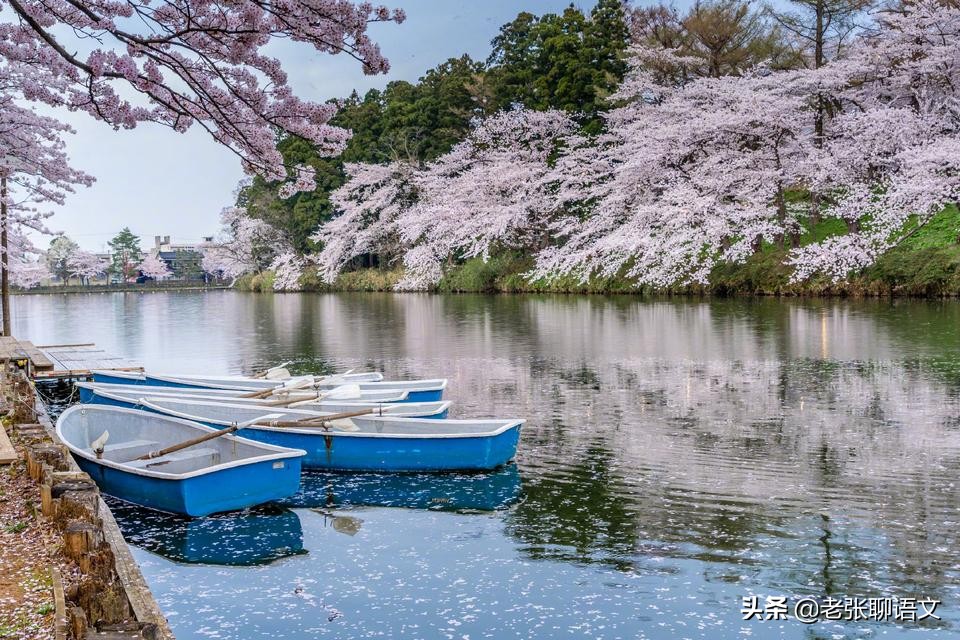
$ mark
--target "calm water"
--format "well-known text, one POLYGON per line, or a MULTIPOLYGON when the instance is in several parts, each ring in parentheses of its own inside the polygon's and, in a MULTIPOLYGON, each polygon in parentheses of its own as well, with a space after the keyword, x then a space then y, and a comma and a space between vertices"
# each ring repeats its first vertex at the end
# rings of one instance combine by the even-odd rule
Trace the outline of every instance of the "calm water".
POLYGON ((307 475, 298 497, 251 512, 190 521, 118 505, 118 518, 178 638, 763 638, 960 637, 960 304, 936 302, 642 301, 632 298, 379 295, 260 295, 218 292, 15 297, 14 333, 40 343, 93 342, 159 370, 245 372, 290 359, 302 370, 380 369, 389 377, 450 377, 456 416, 528 417, 516 465, 491 474, 403 477, 307 475), (743 621, 742 597, 750 595, 818 598, 914 597, 940 599, 939 622, 743 621))

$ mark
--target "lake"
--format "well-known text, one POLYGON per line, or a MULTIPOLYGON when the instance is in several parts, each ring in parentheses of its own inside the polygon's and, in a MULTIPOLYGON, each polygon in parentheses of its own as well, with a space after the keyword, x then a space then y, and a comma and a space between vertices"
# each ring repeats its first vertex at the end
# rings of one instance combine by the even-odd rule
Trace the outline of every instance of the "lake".
POLYGON ((116 503, 117 516, 141 567, 178 638, 745 638, 960 638, 960 304, 951 301, 657 300, 621 297, 376 294, 253 294, 218 292, 14 296, 14 334, 37 343, 92 342, 155 369, 203 373, 247 373, 287 360, 296 371, 382 370, 387 378, 449 377, 453 417, 526 417, 517 463, 491 474, 398 476, 306 474, 300 494, 280 505, 200 520, 185 520, 116 503), (794 605, 805 599, 821 608, 819 620, 808 624, 794 618, 794 605), (942 603, 922 622, 910 619, 911 598, 942 603), (744 619, 753 595, 771 620, 744 619), (789 618, 780 618, 768 597, 786 597, 789 618), (840 619, 829 619, 840 601, 850 608, 840 619), (858 616, 857 603, 877 609, 858 616))

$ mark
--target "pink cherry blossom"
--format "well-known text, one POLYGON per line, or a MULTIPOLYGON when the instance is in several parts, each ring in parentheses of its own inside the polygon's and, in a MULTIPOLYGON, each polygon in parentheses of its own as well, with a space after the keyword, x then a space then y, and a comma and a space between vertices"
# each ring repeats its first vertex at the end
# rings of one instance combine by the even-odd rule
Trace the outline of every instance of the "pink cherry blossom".
POLYGON ((405 162, 396 162, 385 165, 355 163, 346 165, 349 181, 331 194, 331 202, 342 211, 340 215, 320 227, 312 239, 324 247, 313 259, 318 267, 318 273, 325 282, 333 282, 339 272, 353 259, 368 253, 377 253, 385 263, 396 254, 401 242, 397 219, 414 201, 415 189, 412 179, 417 167, 405 162))
POLYGON ((13 260, 10 265, 10 280, 11 284, 20 288, 27 289, 34 287, 51 278, 51 274, 48 268, 42 261, 30 260, 13 260))
POLYGON ((221 213, 222 230, 216 242, 203 249, 202 267, 206 272, 229 278, 235 278, 246 273, 256 272, 269 266, 279 254, 293 253, 293 248, 283 234, 263 221, 249 217, 242 209, 235 207, 227 207, 221 213))
MULTIPOLYGON (((451 264, 504 251, 523 252, 534 260, 528 278, 620 276, 651 287, 707 283, 718 265, 741 262, 774 243, 797 281, 816 275, 839 281, 863 269, 960 196, 960 10, 954 4, 922 0, 878 13, 874 27, 856 35, 840 55, 819 68, 777 71, 760 67, 736 77, 696 78, 682 71, 690 63, 673 52, 637 47, 632 51, 631 70, 612 100, 601 135, 584 136, 568 114, 511 109, 478 122, 465 140, 428 165, 349 165, 350 180, 331 197, 341 214, 321 227, 313 239, 324 247, 313 259, 327 282, 359 256, 373 252, 387 262, 402 262, 406 273, 400 288, 421 289, 433 287, 451 264), (812 223, 829 216, 846 222, 846 231, 800 246, 812 223), (827 104, 822 134, 813 126, 827 104)), ((295 286, 290 266, 303 261, 284 260, 286 285, 295 286)))
POLYGON ((110 264, 106 259, 102 258, 91 252, 83 250, 78 250, 67 260, 67 265, 70 270, 70 275, 78 278, 82 281, 88 281, 92 278, 105 274, 110 264))
MULTIPOLYGON (((294 95, 280 61, 268 53, 273 43, 286 40, 326 54, 344 54, 357 60, 365 74, 385 73, 390 65, 366 32, 371 22, 403 22, 404 12, 346 0, 241 0, 227 3, 216 0, 137 0, 129 3, 110 0, 0 0, 4 18, 0 23, 0 86, 16 98, 85 112, 118 128, 130 129, 143 122, 155 122, 181 132, 196 124, 240 157, 246 169, 274 180, 286 180, 288 171, 276 146, 276 133, 299 136, 314 143, 323 153, 335 154, 342 149, 350 133, 328 124, 336 106, 302 100, 294 95)), ((295 175, 293 184, 306 184, 295 175)))
POLYGON ((154 254, 150 254, 143 259, 136 267, 143 275, 157 280, 161 280, 169 277, 173 274, 165 262, 154 254))

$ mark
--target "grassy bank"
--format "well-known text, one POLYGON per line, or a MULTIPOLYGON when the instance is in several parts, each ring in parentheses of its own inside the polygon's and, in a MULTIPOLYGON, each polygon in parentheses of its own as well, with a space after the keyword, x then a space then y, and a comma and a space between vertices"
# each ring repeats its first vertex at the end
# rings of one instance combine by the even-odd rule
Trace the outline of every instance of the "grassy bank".
POLYGON ((45 294, 139 292, 176 291, 186 291, 230 288, 228 283, 205 283, 197 281, 176 281, 172 282, 120 283, 112 284, 66 285, 39 286, 28 289, 21 289, 15 288, 11 289, 11 294, 45 294))
MULTIPOLYGON (((436 287, 437 292, 626 294, 655 293, 690 295, 875 296, 916 296, 931 297, 960 296, 960 213, 955 206, 947 209, 881 257, 875 264, 841 283, 835 283, 823 278, 813 278, 804 282, 790 282, 792 269, 783 263, 789 250, 767 245, 743 263, 718 265, 712 272, 708 286, 679 286, 656 291, 623 277, 593 278, 585 282, 573 277, 563 277, 545 281, 531 281, 523 276, 534 266, 530 257, 515 254, 495 256, 486 261, 476 258, 450 268, 436 287)), ((392 291, 402 276, 402 270, 362 269, 341 274, 333 285, 322 283, 313 271, 306 273, 300 281, 305 291, 392 291)), ((800 240, 803 244, 843 232, 843 222, 826 219, 800 240)), ((268 272, 245 277, 237 283, 238 288, 250 291, 272 291, 273 276, 268 272)))

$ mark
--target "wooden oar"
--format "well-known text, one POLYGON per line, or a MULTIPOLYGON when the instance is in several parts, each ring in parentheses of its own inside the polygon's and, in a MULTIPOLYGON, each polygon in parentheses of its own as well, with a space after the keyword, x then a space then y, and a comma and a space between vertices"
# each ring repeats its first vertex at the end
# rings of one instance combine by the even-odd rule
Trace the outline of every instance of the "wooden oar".
POLYGON ((291 385, 280 385, 259 391, 247 393, 237 396, 240 398, 265 398, 278 392, 302 389, 312 385, 313 383, 311 379, 307 378, 291 385))
POLYGON ((292 363, 289 361, 269 368, 254 375, 253 378, 259 379, 267 377, 271 373, 269 372, 283 368, 292 363))
MULTIPOLYGON (((351 373, 354 369, 351 369, 342 374, 335 374, 327 376, 312 376, 292 385, 283 384, 277 387, 249 393, 238 396, 242 398, 264 398, 274 394, 279 391, 305 388, 309 386, 324 384, 329 384, 331 380, 341 379, 345 376, 351 373)), ((264 372, 265 377, 268 372, 264 372)))
POLYGON ((262 403, 258 403, 258 406, 270 407, 277 406, 288 406, 295 403, 304 402, 312 403, 321 397, 321 394, 317 393, 312 396, 306 398, 300 397, 290 397, 273 400, 266 400, 262 403))
POLYGON ((375 412, 377 408, 369 408, 364 410, 304 418, 296 421, 285 421, 271 420, 265 423, 263 420, 269 420, 269 415, 259 419, 255 426, 268 426, 286 428, 301 428, 305 427, 314 428, 329 428, 327 423, 337 420, 371 414, 375 412))
POLYGON ((339 400, 352 400, 361 398, 361 393, 359 385, 343 385, 324 392, 317 392, 311 397, 304 398, 300 397, 294 398, 289 397, 281 399, 263 402, 261 406, 286 406, 291 408, 302 405, 315 403, 320 400, 328 399, 339 400))
POLYGON ((278 390, 275 388, 271 388, 260 391, 245 393, 236 397, 246 399, 264 398, 268 397, 278 390))
POLYGON ((252 420, 241 423, 235 423, 227 428, 210 433, 205 434, 202 436, 170 446, 160 450, 150 452, 134 460, 149 460, 161 457, 210 440, 224 436, 250 426, 264 419, 268 420, 281 417, 282 414, 272 414, 267 416, 262 416, 252 420))

